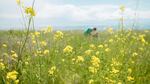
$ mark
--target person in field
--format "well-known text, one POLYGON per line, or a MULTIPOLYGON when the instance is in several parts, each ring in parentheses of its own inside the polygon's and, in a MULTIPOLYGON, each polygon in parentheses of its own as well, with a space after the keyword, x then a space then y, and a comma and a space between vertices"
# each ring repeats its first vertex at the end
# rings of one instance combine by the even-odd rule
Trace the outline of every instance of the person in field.
POLYGON ((93 28, 89 28, 84 31, 84 35, 87 36, 98 37, 98 35, 97 28, 95 27, 93 28))

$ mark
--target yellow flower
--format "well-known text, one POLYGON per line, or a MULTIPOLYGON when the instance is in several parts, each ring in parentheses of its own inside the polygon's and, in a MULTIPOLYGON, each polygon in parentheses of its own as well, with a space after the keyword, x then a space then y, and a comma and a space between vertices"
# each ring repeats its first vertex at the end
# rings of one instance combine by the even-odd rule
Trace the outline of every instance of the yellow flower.
POLYGON ((26 61, 25 64, 26 65, 28 65, 30 63, 26 61))
POLYGON ((135 79, 133 77, 129 76, 127 76, 127 80, 129 81, 133 81, 135 79))
POLYGON ((97 68, 89 66, 91 67, 87 68, 90 70, 88 71, 94 74, 96 74, 98 70, 97 68))
POLYGON ((45 34, 51 32, 52 32, 52 28, 53 27, 49 26, 45 29, 43 29, 44 33, 45 34))
POLYGON ((69 45, 67 45, 63 50, 64 53, 71 53, 73 51, 73 47, 69 45))
POLYGON ((92 56, 91 61, 92 65, 97 68, 99 67, 100 59, 97 57, 96 56, 92 56))
POLYGON ((74 58, 72 58, 72 62, 73 62, 77 59, 74 58))
POLYGON ((93 50, 87 50, 84 52, 86 55, 90 55, 91 54, 93 50))
POLYGON ((105 51, 108 52, 112 49, 106 48, 105 51))
POLYGON ((41 33, 37 31, 33 33, 35 34, 34 35, 38 37, 40 34, 41 33))
POLYGON ((43 52, 40 50, 35 51, 38 53, 36 54, 41 54, 43 52))
POLYGON ((19 84, 19 80, 18 79, 14 81, 15 84, 19 84))
POLYGON ((96 49, 96 46, 94 44, 90 44, 90 48, 95 49, 96 49))
POLYGON ((118 70, 113 67, 111 73, 114 73, 115 74, 119 72, 119 70, 118 70))
POLYGON ((7 79, 16 80, 17 78, 18 72, 16 71, 10 71, 12 72, 8 72, 6 77, 7 79))
POLYGON ((133 64, 136 62, 132 61, 130 62, 133 64))
POLYGON ((97 46, 100 48, 101 48, 105 47, 102 45, 97 46))
POLYGON ((112 58, 112 62, 111 66, 121 66, 123 64, 119 62, 114 58, 112 58))
POLYGON ((43 54, 45 54, 43 55, 49 54, 49 50, 44 50, 43 54))
POLYGON ((19 56, 15 53, 11 55, 13 58, 17 58, 19 56))
POLYGON ((132 71, 132 69, 130 68, 128 68, 128 72, 131 73, 132 71))
POLYGON ((92 80, 91 78, 88 83, 89 84, 93 84, 94 82, 93 78, 92 80))
POLYGON ((53 27, 49 26, 48 25, 47 32, 52 32, 52 28, 53 27))
POLYGON ((5 69, 5 65, 1 62, 0 63, 0 70, 4 70, 5 69))
POLYGON ((57 40, 58 40, 62 39, 64 34, 60 31, 56 31, 55 36, 54 34, 54 39, 57 40))
POLYGON ((20 4, 20 0, 16 0, 16 2, 19 6, 20 4))
POLYGON ((122 84, 122 82, 118 82, 118 84, 122 84))
POLYGON ((4 47, 7 47, 7 45, 5 44, 1 45, 4 47))
POLYGON ((56 70, 56 66, 52 66, 49 70, 48 73, 50 75, 54 75, 54 73, 56 70))
POLYGON ((142 51, 144 50, 141 46, 141 48, 138 49, 142 51))
POLYGON ((37 42, 34 40, 31 42, 34 44, 37 42))
POLYGON ((48 45, 47 44, 47 42, 45 41, 41 41, 40 44, 44 46, 48 45))
POLYGON ((137 56, 139 54, 135 52, 131 55, 133 56, 137 56))
POLYGON ((15 51, 11 50, 11 53, 15 53, 15 51))
POLYGON ((105 47, 108 47, 108 44, 104 44, 105 47))
POLYGON ((110 39, 109 41, 110 43, 113 42, 113 39, 110 39))
POLYGON ((62 59, 62 62, 66 61, 64 60, 66 59, 62 59))
POLYGON ((35 12, 33 8, 31 7, 26 7, 25 9, 25 13, 31 15, 31 16, 35 16, 35 12))
POLYGON ((81 56, 77 56, 76 62, 78 63, 79 62, 83 62, 84 60, 85 59, 81 56))
POLYGON ((96 51, 96 55, 99 55, 100 52, 98 51, 96 51))
POLYGON ((16 52, 12 50, 11 49, 11 54, 12 52, 11 56, 13 60, 17 60, 16 59, 18 56, 16 52))
POLYGON ((113 28, 111 27, 110 26, 107 30, 108 33, 112 34, 113 32, 113 28))
POLYGON ((123 5, 120 6, 120 11, 123 12, 125 11, 125 6, 123 5))

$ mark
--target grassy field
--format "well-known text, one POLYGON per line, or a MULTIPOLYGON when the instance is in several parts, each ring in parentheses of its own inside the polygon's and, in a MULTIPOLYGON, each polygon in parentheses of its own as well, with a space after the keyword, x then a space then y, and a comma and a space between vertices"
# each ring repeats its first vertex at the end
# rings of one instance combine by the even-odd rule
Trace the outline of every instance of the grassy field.
POLYGON ((127 30, 123 31, 114 31, 110 29, 103 31, 99 32, 99 37, 95 38, 88 36, 84 36, 81 31, 51 31, 51 29, 48 29, 40 31, 31 31, 25 43, 26 33, 22 31, 1 31, 0 34, 0 84, 59 84, 149 84, 150 82, 150 31, 146 30, 136 31, 127 30))

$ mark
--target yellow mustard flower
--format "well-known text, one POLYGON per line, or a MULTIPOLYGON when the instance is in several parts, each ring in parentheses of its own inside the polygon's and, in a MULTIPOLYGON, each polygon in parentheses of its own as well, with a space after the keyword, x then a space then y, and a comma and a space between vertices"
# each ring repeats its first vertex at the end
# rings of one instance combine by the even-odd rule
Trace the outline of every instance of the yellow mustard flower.
POLYGON ((84 60, 85 59, 81 56, 77 56, 76 62, 79 63, 79 62, 83 62, 84 60))
POLYGON ((114 28, 110 27, 108 29, 107 27, 107 32, 111 34, 113 33, 113 29, 114 28))
POLYGON ((96 51, 96 55, 98 56, 100 52, 98 51, 96 51))
POLYGON ((35 12, 33 8, 31 7, 26 7, 25 9, 25 13, 31 15, 31 16, 35 16, 35 12))
POLYGON ((94 74, 96 74, 98 70, 98 69, 92 66, 91 65, 88 69, 90 70, 88 71, 94 74))
POLYGON ((41 32, 36 31, 36 33, 35 31, 33 37, 37 36, 35 37, 39 37, 40 33, 41 32), (34 35, 35 35, 35 36, 34 36, 34 35))
POLYGON ((131 73, 132 71, 132 69, 130 68, 128 68, 128 73, 131 73))
POLYGON ((16 2, 19 6, 20 4, 20 0, 16 0, 16 2))
POLYGON ((14 81, 15 84, 19 84, 19 80, 18 79, 14 81))
POLYGON ((49 50, 44 50, 43 54, 45 55, 49 54, 49 50))
POLYGON ((112 50, 110 48, 106 48, 105 51, 106 52, 108 52, 112 50))
POLYGON ((62 59, 62 62, 66 61, 64 60, 66 59, 62 59))
POLYGON ((34 44, 36 44, 36 41, 34 40, 31 42, 34 44))
POLYGON ((73 47, 69 45, 67 45, 63 50, 64 53, 71 53, 73 51, 73 47))
POLYGON ((47 28, 42 30, 44 33, 44 34, 52 32, 52 26, 48 26, 47 28))
POLYGON ((93 50, 87 50, 84 52, 86 55, 90 55, 91 54, 93 50))
POLYGON ((122 82, 118 82, 117 84, 122 84, 122 82))
POLYGON ((114 58, 112 58, 112 62, 111 66, 121 66, 123 64, 121 63, 114 58))
POLYGON ((8 72, 6 78, 12 80, 16 80, 17 78, 18 72, 14 70, 15 71, 8 72))
POLYGON ((11 55, 13 58, 17 58, 19 56, 15 53, 14 53, 11 55))
POLYGON ((64 34, 60 31, 56 31, 55 35, 54 36, 54 40, 58 40, 62 39, 64 34))
POLYGON ((6 44, 2 44, 3 47, 7 47, 7 45, 6 44))
POLYGON ((30 63, 26 61, 25 64, 26 65, 28 65, 30 63))
POLYGON ((127 80, 129 81, 133 81, 135 79, 133 77, 129 76, 127 76, 127 80))
POLYGON ((0 70, 4 70, 5 68, 5 67, 4 63, 0 62, 0 70))
POLYGON ((39 43, 43 46, 46 46, 47 44, 47 42, 46 41, 42 41, 39 43))
POLYGON ((110 44, 112 41, 113 43, 113 39, 109 39, 110 44))
POLYGON ((135 52, 131 55, 133 56, 137 56, 139 54, 135 52))
POLYGON ((56 66, 52 66, 49 70, 48 73, 50 75, 54 75, 54 73, 56 70, 56 66))
POLYGON ((16 52, 12 50, 11 51, 11 56, 13 60, 17 60, 15 59, 19 57, 18 56, 16 52))
POLYGON ((93 66, 98 68, 99 67, 100 59, 98 57, 94 56, 92 56, 91 61, 91 62, 93 66))
POLYGON ((48 25, 47 32, 52 32, 52 28, 53 27, 49 26, 48 25))
POLYGON ((97 47, 101 48, 105 47, 101 44, 97 47))
POLYGON ((118 70, 113 67, 111 73, 116 74, 120 71, 118 70))
POLYGON ((94 44, 90 44, 89 47, 93 49, 96 49, 96 46, 94 44))
POLYGON ((93 84, 94 82, 93 78, 92 80, 91 78, 88 82, 88 84, 93 84))

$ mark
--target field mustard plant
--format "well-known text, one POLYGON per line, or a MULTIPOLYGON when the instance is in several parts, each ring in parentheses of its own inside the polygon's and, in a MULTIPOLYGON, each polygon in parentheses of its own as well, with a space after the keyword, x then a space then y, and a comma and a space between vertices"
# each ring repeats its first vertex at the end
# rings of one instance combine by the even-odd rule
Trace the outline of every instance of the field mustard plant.
POLYGON ((48 74, 50 75, 54 75, 54 74, 56 71, 56 66, 53 66, 49 69, 48 74))
POLYGON ((0 62, 0 70, 4 70, 5 68, 5 67, 4 63, 0 62))
POLYGON ((25 9, 25 13, 29 15, 34 16, 36 15, 34 9, 31 7, 26 7, 25 9))
POLYGON ((61 40, 62 39, 64 35, 63 32, 60 31, 56 31, 55 35, 54 36, 54 40, 61 40))
POLYGON ((73 47, 69 45, 67 45, 63 50, 64 53, 71 53, 73 51, 73 47))
POLYGON ((18 72, 14 70, 15 71, 8 72, 6 77, 9 81, 10 78, 10 80, 14 80, 14 82, 17 78, 18 72))

